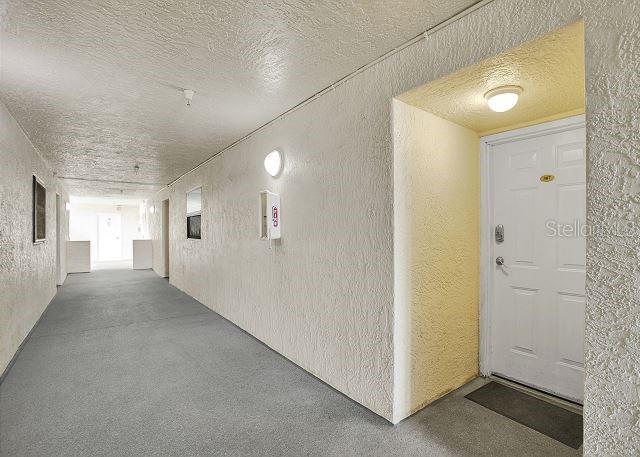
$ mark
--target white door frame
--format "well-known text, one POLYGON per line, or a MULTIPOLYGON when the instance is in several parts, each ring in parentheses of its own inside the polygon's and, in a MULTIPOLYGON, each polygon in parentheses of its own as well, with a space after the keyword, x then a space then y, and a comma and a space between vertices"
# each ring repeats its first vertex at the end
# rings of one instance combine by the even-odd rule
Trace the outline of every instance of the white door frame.
POLYGON ((163 277, 170 277, 170 239, 169 235, 170 229, 170 199, 168 198, 162 201, 161 222, 161 238, 163 258, 163 268, 164 272, 163 277))
POLYGON ((62 242, 61 237, 62 229, 61 231, 62 215, 62 200, 60 194, 56 192, 55 196, 56 224, 56 285, 62 285, 62 271, 61 258, 62 242))
POLYGON ((491 268, 493 260, 493 229, 491 225, 493 206, 491 190, 492 174, 492 150, 494 146, 517 140, 533 138, 575 129, 585 126, 585 114, 562 119, 486 136, 480 138, 480 185, 481 189, 480 220, 481 231, 480 236, 480 333, 479 350, 480 373, 484 376, 492 375, 491 350, 491 305, 494 299, 494 295, 491 268))

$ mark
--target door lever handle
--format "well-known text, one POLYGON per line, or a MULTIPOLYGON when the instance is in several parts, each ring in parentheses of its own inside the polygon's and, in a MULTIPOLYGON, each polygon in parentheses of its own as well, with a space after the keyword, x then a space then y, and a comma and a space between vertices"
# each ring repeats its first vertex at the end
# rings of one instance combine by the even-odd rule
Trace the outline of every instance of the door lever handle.
POLYGON ((502 256, 498 256, 495 260, 495 261, 498 266, 502 266, 506 263, 504 263, 504 258, 502 256))

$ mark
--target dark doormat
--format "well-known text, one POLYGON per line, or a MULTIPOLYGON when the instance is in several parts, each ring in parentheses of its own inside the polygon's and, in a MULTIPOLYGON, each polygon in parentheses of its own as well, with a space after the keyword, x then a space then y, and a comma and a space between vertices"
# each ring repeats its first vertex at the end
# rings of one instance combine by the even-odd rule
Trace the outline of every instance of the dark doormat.
POLYGON ((577 450, 581 445, 583 440, 583 417, 576 413, 572 412, 496 382, 491 382, 465 396, 467 398, 489 409, 548 436, 577 450))

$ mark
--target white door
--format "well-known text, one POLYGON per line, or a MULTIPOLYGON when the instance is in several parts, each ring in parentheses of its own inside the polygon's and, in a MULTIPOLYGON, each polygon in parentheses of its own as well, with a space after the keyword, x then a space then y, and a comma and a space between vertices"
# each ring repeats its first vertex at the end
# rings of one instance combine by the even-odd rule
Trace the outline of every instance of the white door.
POLYGON ((494 373, 581 403, 583 399, 584 372, 585 256, 585 221, 586 205, 585 182, 585 132, 583 124, 569 130, 495 144, 489 149, 492 171, 492 263, 493 299, 490 315, 492 353, 491 368, 494 373), (495 229, 500 223, 504 228, 504 242, 496 242, 495 229), (503 258, 504 265, 497 265, 497 257, 503 258))
POLYGON ((121 238, 122 234, 121 215, 116 213, 112 214, 98 214, 98 261, 118 260, 122 260, 122 243, 121 238))

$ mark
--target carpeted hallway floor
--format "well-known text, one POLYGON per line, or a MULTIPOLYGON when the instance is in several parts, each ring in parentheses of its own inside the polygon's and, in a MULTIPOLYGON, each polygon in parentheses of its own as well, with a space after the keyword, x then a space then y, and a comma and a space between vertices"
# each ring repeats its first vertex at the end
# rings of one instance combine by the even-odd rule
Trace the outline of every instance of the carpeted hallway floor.
POLYGON ((0 456, 369 456, 555 456, 580 456, 579 452, 462 397, 485 381, 479 380, 451 394, 394 427, 381 418, 324 384, 149 271, 107 270, 69 276, 0 387, 0 456))

